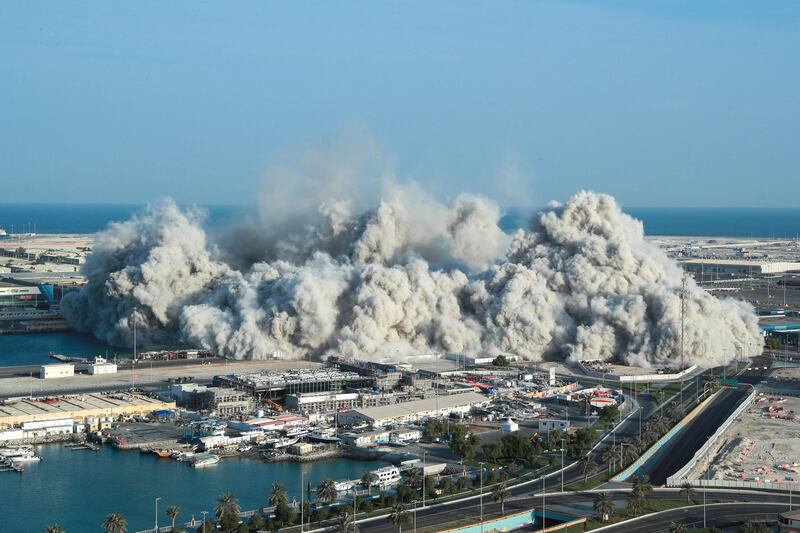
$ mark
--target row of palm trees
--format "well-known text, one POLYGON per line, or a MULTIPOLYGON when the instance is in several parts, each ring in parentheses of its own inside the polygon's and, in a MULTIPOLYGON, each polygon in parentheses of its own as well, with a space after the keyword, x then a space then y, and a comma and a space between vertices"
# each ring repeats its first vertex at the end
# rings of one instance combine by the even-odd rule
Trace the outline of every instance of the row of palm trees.
MULTIPOLYGON (((646 508, 648 498, 652 492, 653 488, 648 476, 638 476, 634 478, 631 492, 628 497, 627 507, 630 512, 637 516, 646 508)), ((593 505, 593 509, 600 518, 601 522, 606 522, 615 511, 615 506, 613 496, 607 492, 599 492, 595 498, 593 505)))

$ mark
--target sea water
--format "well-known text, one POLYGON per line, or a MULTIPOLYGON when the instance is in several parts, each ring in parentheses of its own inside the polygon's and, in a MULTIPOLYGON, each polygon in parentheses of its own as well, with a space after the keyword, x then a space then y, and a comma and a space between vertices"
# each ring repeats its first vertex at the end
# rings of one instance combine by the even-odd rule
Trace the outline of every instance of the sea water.
POLYGON ((325 479, 359 479, 364 472, 386 466, 385 462, 338 459, 302 465, 290 462, 266 463, 258 459, 236 457, 223 459, 216 465, 203 468, 193 468, 184 463, 134 451, 119 451, 105 444, 99 452, 72 450, 59 443, 36 446, 36 453, 42 457, 42 462, 26 464, 24 473, 0 472, 0 499, 3 511, 0 532, 41 532, 47 524, 58 523, 68 532, 101 531, 100 525, 107 513, 119 512, 128 520, 128 531, 133 532, 153 527, 155 518, 155 499, 159 497, 159 526, 170 524, 164 512, 169 505, 177 505, 181 510, 177 523, 181 524, 194 518, 201 520, 203 510, 213 516, 214 503, 220 493, 232 491, 239 500, 242 510, 251 510, 267 505, 267 496, 273 482, 283 483, 291 498, 301 498, 301 469, 305 471, 305 480, 315 487, 325 479))

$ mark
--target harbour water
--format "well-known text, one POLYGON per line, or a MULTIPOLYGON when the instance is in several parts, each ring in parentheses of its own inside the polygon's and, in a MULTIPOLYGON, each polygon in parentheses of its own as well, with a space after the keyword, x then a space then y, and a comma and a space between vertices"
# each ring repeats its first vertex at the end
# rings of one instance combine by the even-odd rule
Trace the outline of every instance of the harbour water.
POLYGON ((122 358, 130 358, 132 350, 125 348, 115 347, 96 339, 92 335, 78 332, 56 332, 52 333, 0 335, 0 366, 33 365, 58 362, 48 356, 50 352, 68 356, 81 357, 90 359, 97 355, 106 356, 112 359, 116 356, 122 358))
POLYGON ((305 478, 314 487, 325 479, 358 479, 363 473, 387 465, 379 461, 365 462, 341 459, 301 465, 289 462, 265 463, 258 459, 228 458, 211 467, 197 470, 179 462, 133 451, 118 451, 105 444, 99 452, 69 450, 61 444, 50 444, 35 447, 43 461, 25 465, 25 473, 0 472, 0 494, 2 499, 3 519, 0 523, 0 532, 34 532, 43 530, 45 525, 58 522, 69 532, 99 531, 105 514, 118 511, 129 521, 128 531, 139 531, 154 525, 154 500, 160 496, 159 525, 169 524, 164 511, 168 505, 180 506, 179 523, 190 520, 193 514, 199 521, 203 510, 212 513, 216 497, 222 492, 231 491, 238 497, 243 510, 255 509, 266 504, 266 498, 272 483, 283 482, 291 498, 301 499, 301 467, 305 472, 305 478))

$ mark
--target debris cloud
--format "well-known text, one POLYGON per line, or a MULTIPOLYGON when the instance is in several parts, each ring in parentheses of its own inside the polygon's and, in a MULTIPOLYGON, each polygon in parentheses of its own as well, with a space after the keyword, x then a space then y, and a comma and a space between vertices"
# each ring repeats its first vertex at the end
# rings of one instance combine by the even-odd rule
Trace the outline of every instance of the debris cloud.
MULTIPOLYGON (((186 342, 234 358, 265 358, 277 351, 290 358, 335 354, 380 359, 397 359, 434 351, 492 355, 508 354, 535 361, 545 359, 611 359, 632 365, 676 367, 680 364, 682 269, 644 238, 642 223, 623 213, 612 196, 585 191, 533 214, 529 226, 510 235, 499 229, 501 210, 495 202, 482 196, 463 194, 447 202, 438 201, 416 184, 389 184, 372 208, 361 209, 334 195, 288 216, 273 213, 258 223, 245 224, 212 240, 204 228, 202 211, 181 208, 169 199, 154 204, 125 222, 113 223, 96 237, 95 246, 84 267, 87 286, 63 299, 63 312, 73 326, 116 345, 131 345, 134 320, 142 342, 186 342)), ((686 363, 709 366, 761 347, 757 318, 747 303, 711 296, 689 279, 686 284, 683 344, 686 363)), ((337 180, 347 182, 345 169, 337 180)))

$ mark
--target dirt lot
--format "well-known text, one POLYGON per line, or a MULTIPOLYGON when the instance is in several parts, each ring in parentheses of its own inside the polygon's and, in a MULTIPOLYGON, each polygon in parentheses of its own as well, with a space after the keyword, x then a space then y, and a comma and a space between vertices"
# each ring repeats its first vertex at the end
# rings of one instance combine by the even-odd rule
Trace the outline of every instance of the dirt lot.
POLYGON ((772 396, 764 394, 732 424, 702 462, 697 465, 689 474, 689 478, 697 479, 706 476, 713 479, 770 482, 797 481, 800 477, 800 398, 772 396))

